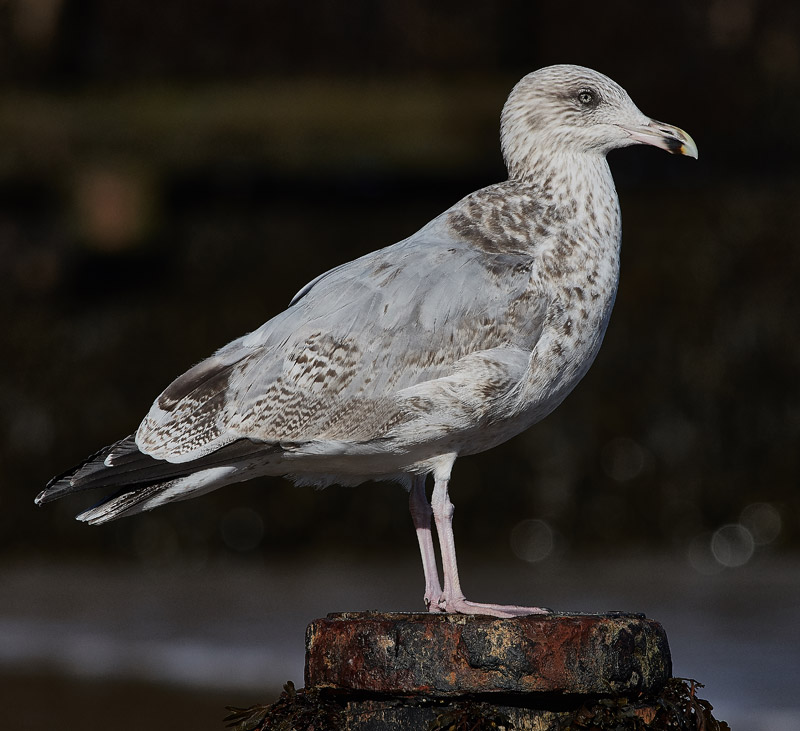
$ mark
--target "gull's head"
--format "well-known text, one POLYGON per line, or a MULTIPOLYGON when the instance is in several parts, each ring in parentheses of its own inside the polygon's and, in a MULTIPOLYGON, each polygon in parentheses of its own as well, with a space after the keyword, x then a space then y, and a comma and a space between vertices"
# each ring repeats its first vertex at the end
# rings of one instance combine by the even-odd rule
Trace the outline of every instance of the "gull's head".
POLYGON ((605 156, 610 150, 634 144, 646 144, 656 146, 671 152, 697 158, 697 148, 690 136, 680 128, 650 119, 639 110, 622 87, 604 75, 588 68, 571 65, 557 65, 543 68, 527 75, 514 87, 503 109, 501 121, 501 142, 504 157, 511 177, 522 176, 546 155, 557 156, 561 153, 605 156))

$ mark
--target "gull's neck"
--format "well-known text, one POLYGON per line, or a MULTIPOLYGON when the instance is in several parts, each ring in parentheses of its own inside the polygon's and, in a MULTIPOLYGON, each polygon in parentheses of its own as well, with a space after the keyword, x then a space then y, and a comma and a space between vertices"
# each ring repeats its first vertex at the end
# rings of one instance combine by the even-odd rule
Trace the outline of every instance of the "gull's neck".
POLYGON ((579 153, 568 151, 550 151, 545 155, 536 150, 531 150, 524 165, 510 166, 509 182, 521 188, 532 188, 545 208, 551 209, 556 217, 566 225, 579 231, 584 231, 596 239, 604 241, 620 241, 621 223, 618 197, 606 156, 598 153, 579 153))

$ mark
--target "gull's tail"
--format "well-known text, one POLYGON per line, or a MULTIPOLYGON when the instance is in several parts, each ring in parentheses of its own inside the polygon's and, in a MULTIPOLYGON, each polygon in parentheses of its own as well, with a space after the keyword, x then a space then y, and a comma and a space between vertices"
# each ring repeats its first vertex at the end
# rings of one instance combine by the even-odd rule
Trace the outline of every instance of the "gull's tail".
POLYGON ((115 492, 90 509, 78 515, 76 519, 93 524, 100 524, 125 516, 152 509, 164 503, 189 498, 253 476, 251 469, 255 461, 262 464, 269 461, 269 453, 280 449, 246 439, 240 439, 196 460, 184 463, 173 463, 151 457, 140 451, 132 435, 97 452, 70 470, 53 478, 35 500, 36 504, 42 505, 74 492, 92 489, 117 488, 115 492))

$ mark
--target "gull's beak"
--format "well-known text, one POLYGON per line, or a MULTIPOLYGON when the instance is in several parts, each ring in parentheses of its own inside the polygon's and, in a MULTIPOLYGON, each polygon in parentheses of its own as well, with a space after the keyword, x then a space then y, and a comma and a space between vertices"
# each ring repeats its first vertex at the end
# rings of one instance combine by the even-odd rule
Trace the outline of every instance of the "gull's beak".
POLYGON ((698 159, 698 153, 697 146, 689 134, 677 127, 651 119, 641 125, 619 125, 628 135, 635 142, 659 147, 673 154, 679 154, 698 159))

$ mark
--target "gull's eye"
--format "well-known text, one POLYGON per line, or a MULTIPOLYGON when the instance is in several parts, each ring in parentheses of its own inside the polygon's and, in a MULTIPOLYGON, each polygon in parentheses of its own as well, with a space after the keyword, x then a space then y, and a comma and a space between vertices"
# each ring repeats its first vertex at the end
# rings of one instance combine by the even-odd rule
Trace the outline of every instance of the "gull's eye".
POLYGON ((581 89, 578 93, 577 98, 581 105, 585 107, 592 107, 596 105, 595 94, 591 90, 587 89, 581 89))

